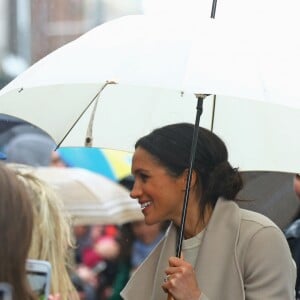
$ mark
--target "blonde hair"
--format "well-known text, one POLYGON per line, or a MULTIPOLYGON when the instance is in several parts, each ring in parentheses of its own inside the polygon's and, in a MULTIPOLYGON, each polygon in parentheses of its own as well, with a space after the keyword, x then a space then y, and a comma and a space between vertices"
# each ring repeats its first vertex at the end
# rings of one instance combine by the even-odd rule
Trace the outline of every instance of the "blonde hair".
POLYGON ((33 210, 29 196, 23 184, 21 184, 17 178, 16 174, 2 163, 0 163, 0 238, 1 242, 0 253, 0 282, 5 282, 9 284, 13 287, 12 292, 12 299, 17 300, 21 299, 26 300, 32 300, 37 299, 30 287, 26 275, 26 270, 25 265, 32 237, 33 225, 33 210))
POLYGON ((51 282, 51 294, 59 293, 62 300, 71 299, 79 299, 78 295, 71 281, 68 271, 71 267, 71 250, 75 247, 73 237, 71 231, 71 218, 64 210, 63 203, 53 188, 34 174, 34 169, 29 166, 14 164, 8 164, 16 173, 18 177, 26 186, 33 204, 34 218, 33 234, 30 248, 28 258, 49 261, 52 267, 51 282))

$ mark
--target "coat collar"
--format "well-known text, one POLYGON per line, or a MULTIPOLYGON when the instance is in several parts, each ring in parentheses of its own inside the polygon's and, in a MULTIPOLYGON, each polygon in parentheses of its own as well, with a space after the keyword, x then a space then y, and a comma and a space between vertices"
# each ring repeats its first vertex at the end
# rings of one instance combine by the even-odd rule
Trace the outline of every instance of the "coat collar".
MULTIPOLYGON (((234 288, 236 299, 244 299, 243 281, 237 259, 236 248, 239 233, 241 216, 239 207, 232 201, 228 201, 220 198, 217 202, 204 234, 202 242, 200 246, 195 268, 199 285, 208 298, 215 299, 222 299, 225 293, 231 293, 234 288)), ((121 294, 126 299, 148 299, 155 300, 166 299, 166 295, 163 291, 161 287, 165 273, 163 273, 168 264, 168 258, 175 255, 175 251, 177 231, 174 225, 171 225, 165 237, 147 259, 135 273, 121 294)), ((223 299, 230 299, 229 295, 223 299)))

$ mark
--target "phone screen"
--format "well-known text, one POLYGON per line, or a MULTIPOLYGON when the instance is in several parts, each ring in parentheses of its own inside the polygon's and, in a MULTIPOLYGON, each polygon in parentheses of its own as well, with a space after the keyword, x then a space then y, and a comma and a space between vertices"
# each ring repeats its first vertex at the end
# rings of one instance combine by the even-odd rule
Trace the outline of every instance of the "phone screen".
POLYGON ((0 290, 0 300, 2 300, 11 299, 10 295, 8 296, 6 291, 0 290))
POLYGON ((47 275, 48 274, 44 272, 34 271, 27 271, 27 277, 31 287, 34 292, 38 295, 38 299, 41 300, 47 300, 46 295, 47 275))
POLYGON ((11 285, 7 283, 2 283, 1 281, 0 286, 0 300, 12 300, 12 290, 11 285))

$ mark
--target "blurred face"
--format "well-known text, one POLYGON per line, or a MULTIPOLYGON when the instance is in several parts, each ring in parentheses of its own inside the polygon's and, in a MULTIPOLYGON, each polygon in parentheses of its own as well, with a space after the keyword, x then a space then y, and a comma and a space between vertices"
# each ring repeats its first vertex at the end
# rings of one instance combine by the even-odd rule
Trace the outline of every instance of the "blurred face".
POLYGON ((54 167, 66 167, 66 165, 60 157, 58 153, 56 151, 52 151, 51 154, 51 160, 50 165, 54 167))
POLYGON ((178 224, 180 224, 185 185, 185 176, 183 175, 177 178, 173 177, 168 174, 166 169, 157 162, 154 157, 142 148, 138 147, 134 154, 132 164, 132 173, 135 177, 135 182, 132 190, 130 194, 132 198, 138 199, 139 204, 141 205, 141 209, 145 217, 145 223, 150 225, 167 220, 171 220, 178 224))
POLYGON ((137 238, 146 244, 150 244, 156 240, 156 239, 159 235, 161 231, 160 228, 160 223, 155 224, 151 225, 147 225, 144 221, 136 221, 132 223, 132 228, 134 233, 137 238))
POLYGON ((294 190, 296 194, 299 198, 300 200, 300 175, 297 174, 295 177, 294 182, 294 190))
POLYGON ((88 232, 88 228, 87 226, 79 225, 75 225, 74 227, 73 225, 73 230, 75 237, 80 237, 84 235, 88 232))
POLYGON ((93 241, 96 241, 102 236, 103 232, 103 226, 101 225, 93 225, 91 229, 90 235, 93 241))

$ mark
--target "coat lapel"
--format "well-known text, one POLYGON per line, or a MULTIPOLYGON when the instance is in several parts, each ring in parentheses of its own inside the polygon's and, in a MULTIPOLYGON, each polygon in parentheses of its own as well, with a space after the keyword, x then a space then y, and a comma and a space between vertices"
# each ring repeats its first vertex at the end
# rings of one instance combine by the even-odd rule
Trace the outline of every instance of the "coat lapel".
POLYGON ((159 299, 165 300, 167 299, 167 295, 163 290, 162 288, 158 288, 162 285, 165 275, 166 275, 164 271, 168 267, 168 263, 169 257, 177 255, 176 254, 176 246, 177 232, 174 226, 171 225, 168 230, 169 232, 166 237, 163 244, 163 250, 160 255, 156 272, 156 275, 154 279, 154 287, 152 295, 151 300, 161 300, 159 299))
POLYGON ((243 281, 238 262, 236 253, 241 219, 239 207, 233 202, 219 199, 216 205, 213 213, 205 231, 203 239, 199 250, 199 254, 197 259, 195 268, 199 285, 206 296, 210 299, 244 299, 243 281))
POLYGON ((140 299, 163 300, 167 299, 167 294, 162 290, 161 286, 163 282, 165 275, 164 270, 168 265, 168 261, 169 257, 175 255, 176 239, 176 231, 175 227, 171 226, 168 230, 165 237, 159 243, 149 256, 134 273, 129 281, 121 293, 121 296, 126 300, 140 299))

